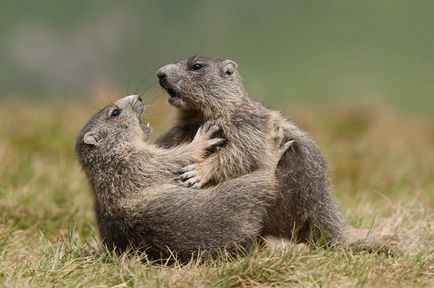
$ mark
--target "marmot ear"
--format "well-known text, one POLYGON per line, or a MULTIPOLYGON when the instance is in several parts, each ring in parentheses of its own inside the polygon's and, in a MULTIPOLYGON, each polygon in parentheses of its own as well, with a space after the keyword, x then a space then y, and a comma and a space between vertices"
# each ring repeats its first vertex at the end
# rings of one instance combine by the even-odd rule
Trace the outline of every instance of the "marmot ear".
POLYGON ((225 74, 230 75, 231 75, 236 71, 237 67, 237 63, 231 60, 225 60, 223 63, 224 67, 223 69, 225 74))
POLYGON ((98 145, 99 137, 97 132, 95 131, 90 131, 85 134, 83 138, 83 142, 86 144, 96 146, 98 145))

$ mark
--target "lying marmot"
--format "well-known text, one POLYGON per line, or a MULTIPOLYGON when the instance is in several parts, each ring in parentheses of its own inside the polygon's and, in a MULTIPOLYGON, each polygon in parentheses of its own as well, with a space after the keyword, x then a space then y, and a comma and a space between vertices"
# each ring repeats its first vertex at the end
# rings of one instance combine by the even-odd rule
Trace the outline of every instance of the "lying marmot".
POLYGON ((328 185, 328 170, 326 161, 309 135, 287 120, 278 112, 269 109, 250 98, 244 88, 236 63, 230 60, 213 59, 195 56, 162 67, 157 73, 160 84, 170 94, 169 103, 178 108, 179 116, 175 126, 156 141, 160 147, 168 148, 192 141, 198 127, 207 121, 212 120, 223 129, 221 136, 227 140, 227 144, 216 153, 202 162, 185 167, 181 176, 188 185, 198 188, 208 184, 212 185, 245 175, 269 165, 269 152, 263 140, 268 138, 276 126, 284 127, 286 140, 294 140, 293 144, 278 165, 276 173, 279 185, 278 197, 269 211, 270 215, 262 236, 269 235, 294 239, 300 242, 305 242, 312 238, 316 241, 322 237, 330 244, 345 241, 347 228, 340 216, 329 194, 328 185))
POLYGON ((151 258, 170 257, 172 251, 181 260, 187 260, 198 251, 207 251, 212 254, 222 249, 226 249, 230 252, 240 248, 246 249, 259 238, 267 213, 276 196, 276 183, 274 173, 278 161, 291 144, 290 140, 282 145, 283 129, 275 133, 269 133, 270 137, 264 138, 262 144, 268 151, 269 166, 264 166, 260 171, 225 182, 212 188, 199 190, 184 187, 175 179, 173 172, 193 162, 201 162, 208 149, 220 144, 222 139, 210 139, 211 135, 218 130, 216 126, 206 122, 197 132, 191 143, 166 150, 147 143, 151 131, 149 127, 142 124, 144 107, 139 97, 133 95, 121 99, 100 110, 82 129, 77 138, 75 149, 81 165, 90 183, 93 192, 96 217, 102 242, 110 249, 122 252, 129 247, 145 252, 151 258))

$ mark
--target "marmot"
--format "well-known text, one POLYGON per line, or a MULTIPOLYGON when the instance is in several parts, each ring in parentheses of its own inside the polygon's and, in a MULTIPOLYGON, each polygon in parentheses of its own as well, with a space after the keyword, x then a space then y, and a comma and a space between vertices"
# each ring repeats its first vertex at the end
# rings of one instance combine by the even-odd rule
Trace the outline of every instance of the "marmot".
POLYGON ((170 149, 163 149, 147 143, 152 129, 142 123, 144 107, 139 96, 128 96, 109 105, 97 113, 81 130, 76 140, 75 149, 80 163, 88 179, 93 192, 96 217, 102 242, 111 250, 122 252, 130 247, 146 253, 151 258, 166 258, 175 253, 182 262, 188 260, 199 251, 215 253, 220 250, 236 251, 240 248, 246 249, 258 239, 263 229, 267 212, 276 197, 277 185, 274 172, 280 158, 291 144, 290 140, 281 145, 283 138, 283 129, 268 138, 263 138, 263 144, 269 151, 269 166, 254 173, 234 179, 208 189, 198 189, 186 188, 175 179, 173 172, 195 161, 200 163, 203 159, 206 150, 221 143, 222 139, 210 139, 211 135, 218 130, 215 125, 205 123, 198 131, 190 144, 180 145, 170 149))
POLYGON ((279 163, 276 172, 279 196, 269 210, 270 216, 263 231, 263 236, 275 236, 287 238, 306 243, 309 239, 318 240, 324 238, 328 244, 335 244, 343 241, 346 236, 347 226, 341 218, 329 193, 328 184, 328 170, 326 162, 316 145, 309 135, 283 117, 279 112, 271 110, 250 98, 245 90, 235 61, 194 56, 165 66, 159 69, 157 73, 160 85, 170 94, 169 103, 178 108, 179 116, 175 126, 157 140, 157 144, 164 149, 191 142, 198 127, 207 121, 212 120, 223 130, 221 136, 227 140, 226 145, 213 155, 202 162, 188 166, 182 170, 181 178, 185 179, 187 184, 197 188, 204 186, 209 186, 251 173, 267 165, 269 155, 263 139, 268 139, 275 126, 284 127, 285 140, 294 140, 293 144, 279 163))

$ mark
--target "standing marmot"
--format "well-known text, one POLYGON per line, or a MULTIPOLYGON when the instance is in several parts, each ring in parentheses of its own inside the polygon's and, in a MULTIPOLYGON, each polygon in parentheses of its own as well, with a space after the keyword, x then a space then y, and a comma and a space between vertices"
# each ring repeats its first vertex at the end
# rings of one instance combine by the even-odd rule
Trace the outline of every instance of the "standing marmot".
POLYGON ((141 122, 144 109, 139 96, 128 96, 109 105, 97 113, 82 129, 77 138, 75 148, 81 165, 87 176, 93 191, 96 216, 100 235, 104 244, 109 248, 121 252, 126 250, 128 246, 145 252, 150 258, 169 257, 173 251, 181 260, 188 260, 195 252, 202 251, 216 252, 222 248, 233 252, 237 248, 247 248, 260 236, 268 209, 276 197, 276 184, 274 172, 280 158, 289 146, 290 141, 280 147, 283 137, 283 131, 262 140, 269 151, 269 166, 255 173, 228 181, 212 188, 199 190, 183 187, 175 181, 173 172, 195 161, 202 161, 206 149, 219 144, 222 139, 208 139, 217 130, 215 125, 206 124, 198 131, 191 144, 165 150, 146 143, 152 130, 141 122))
POLYGON ((276 171, 279 187, 278 198, 269 212, 271 214, 262 235, 280 236, 305 242, 312 238, 316 241, 322 237, 330 244, 341 242, 346 236, 346 226, 340 216, 329 194, 328 185, 328 171, 326 162, 313 140, 304 132, 286 119, 278 112, 269 109, 249 97, 244 88, 235 62, 230 60, 212 59, 204 57, 192 57, 162 67, 157 74, 161 85, 170 95, 169 102, 179 110, 179 118, 175 126, 156 141, 158 145, 165 148, 174 147, 182 143, 190 142, 194 136, 196 129, 206 121, 212 120, 222 128, 222 135, 227 141, 227 145, 203 162, 188 166, 182 172, 181 178, 186 179, 186 183, 195 187, 201 187, 206 184, 216 184, 250 173, 267 165, 269 155, 263 139, 268 139, 275 126, 285 127, 285 139, 293 139, 294 143, 281 160, 276 171))

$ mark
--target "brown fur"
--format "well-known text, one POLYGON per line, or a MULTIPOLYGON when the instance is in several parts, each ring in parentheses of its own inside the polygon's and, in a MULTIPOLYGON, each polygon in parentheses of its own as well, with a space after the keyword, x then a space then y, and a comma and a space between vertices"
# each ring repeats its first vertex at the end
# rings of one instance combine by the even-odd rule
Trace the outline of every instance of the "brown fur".
POLYGON ((269 165, 257 172, 228 181, 211 188, 198 190, 184 187, 175 180, 174 172, 191 163, 203 161, 205 150, 218 144, 220 140, 210 139, 216 127, 205 123, 191 144, 180 145, 166 150, 147 143, 150 133, 150 128, 142 124, 143 105, 137 96, 128 96, 109 105, 96 114, 82 129, 77 138, 75 148, 79 160, 93 191, 95 211, 100 235, 104 244, 110 249, 122 252, 130 247, 145 252, 150 258, 169 257, 173 251, 181 260, 187 260, 198 251, 207 251, 213 254, 222 249, 226 249, 230 252, 246 249, 260 236, 269 207, 276 196, 276 182, 273 174, 279 160, 288 147, 288 143, 282 149, 277 146, 283 139, 283 132, 265 140, 263 144, 271 151, 269 165), (113 109, 121 109, 121 114, 113 116, 113 109))
POLYGON ((303 131, 276 111, 271 110, 250 98, 244 88, 236 64, 230 60, 212 59, 204 57, 193 57, 162 67, 158 72, 160 83, 170 94, 169 102, 179 109, 179 117, 174 127, 156 141, 161 147, 168 148, 191 141, 197 128, 206 121, 213 120, 222 128, 222 135, 227 141, 227 145, 203 162, 187 167, 182 176, 188 184, 196 187, 209 186, 251 173, 268 165, 270 154, 262 139, 266 139, 276 126, 284 127, 286 139, 293 139, 294 143, 279 163, 276 173, 279 185, 278 196, 269 210, 270 215, 263 232, 263 236, 269 235, 295 239, 300 242, 305 242, 310 239, 318 240, 322 237, 330 244, 341 242, 346 236, 347 227, 338 212, 330 196, 328 186, 328 170, 326 162, 313 140, 303 131), (195 71, 193 65, 198 63, 203 66, 195 71))

